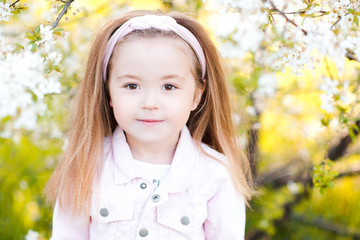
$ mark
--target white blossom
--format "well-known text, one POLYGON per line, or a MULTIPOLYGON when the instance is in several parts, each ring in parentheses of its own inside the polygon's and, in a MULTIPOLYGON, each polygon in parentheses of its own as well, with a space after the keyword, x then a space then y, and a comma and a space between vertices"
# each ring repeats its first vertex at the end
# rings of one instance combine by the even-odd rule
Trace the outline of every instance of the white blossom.
POLYGON ((296 194, 299 193, 300 189, 298 185, 298 184, 293 181, 292 182, 291 180, 287 182, 287 188, 289 189, 292 194, 296 194))
POLYGON ((9 17, 12 15, 10 7, 10 4, 8 3, 0 2, 0 22, 3 21, 9 21, 9 17))
POLYGON ((218 26, 215 26, 216 32, 224 46, 219 47, 222 56, 231 58, 234 57, 243 57, 248 52, 255 52, 259 47, 264 37, 264 32, 261 28, 261 25, 267 23, 267 14, 261 10, 263 5, 261 1, 251 1, 239 0, 235 1, 223 0, 216 3, 220 10, 221 8, 219 17, 213 21, 218 26), (227 11, 227 9, 235 9, 238 11, 227 11), (232 41, 227 41, 229 36, 232 41))
POLYGON ((261 95, 269 97, 273 97, 275 95, 277 87, 277 81, 275 77, 271 75, 267 74, 266 75, 262 75, 258 80, 258 86, 257 93, 261 95))
POLYGON ((253 106, 249 106, 246 108, 246 112, 251 116, 256 116, 257 114, 256 110, 253 106))
POLYGON ((353 104, 356 100, 356 96, 349 90, 349 81, 345 81, 342 86, 341 91, 339 91, 340 100, 345 104, 349 105, 353 104))
POLYGON ((52 40, 53 38, 53 31, 51 26, 44 26, 42 23, 40 26, 40 32, 41 40, 37 41, 37 44, 41 44, 52 40))
POLYGON ((340 3, 344 6, 348 6, 350 3, 350 1, 348 0, 340 0, 340 3))
POLYGON ((38 240, 39 238, 39 233, 31 229, 30 229, 26 235, 25 238, 25 240, 38 240))
POLYGON ((261 123, 260 122, 256 122, 252 125, 253 129, 257 130, 261 128, 261 123))
POLYGON ((339 82, 330 78, 325 78, 325 83, 320 86, 320 88, 321 90, 326 92, 326 94, 330 96, 338 93, 339 92, 337 88, 337 87, 339 84, 339 82))
POLYGON ((324 93, 320 95, 321 99, 321 104, 320 108, 324 110, 328 113, 332 113, 336 110, 335 109, 333 102, 332 96, 329 95, 324 93))
POLYGON ((297 103, 296 99, 297 98, 290 94, 286 94, 283 98, 281 102, 283 106, 284 106, 287 111, 288 112, 294 114, 298 114, 302 112, 303 110, 302 106, 301 105, 297 103))
POLYGON ((235 125, 237 126, 241 125, 241 116, 237 113, 233 113, 232 115, 232 119, 235 125))
POLYGON ((62 55, 58 53, 55 51, 54 51, 49 54, 48 55, 46 58, 47 61, 52 63, 54 65, 58 65, 60 62, 62 58, 62 55))
POLYGON ((41 56, 39 52, 33 52, 27 48, 23 51, 14 53, 10 52, 7 52, 6 57, 0 59, 0 87, 0 119, 9 116, 14 117, 13 126, 16 129, 23 127, 27 129, 34 129, 37 121, 37 116, 43 114, 46 107, 42 102, 42 100, 46 94, 59 93, 61 85, 58 80, 45 74, 46 70, 43 57, 41 56))

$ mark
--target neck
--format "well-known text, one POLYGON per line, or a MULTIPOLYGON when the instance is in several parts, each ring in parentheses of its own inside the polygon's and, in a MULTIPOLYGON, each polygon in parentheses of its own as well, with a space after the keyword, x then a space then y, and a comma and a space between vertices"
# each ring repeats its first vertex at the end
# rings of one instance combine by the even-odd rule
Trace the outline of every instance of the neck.
POLYGON ((160 164, 171 164, 177 145, 179 139, 179 135, 168 141, 160 143, 145 143, 139 142, 134 139, 130 137, 127 137, 127 141, 131 151, 133 158, 137 160, 149 163, 160 164))

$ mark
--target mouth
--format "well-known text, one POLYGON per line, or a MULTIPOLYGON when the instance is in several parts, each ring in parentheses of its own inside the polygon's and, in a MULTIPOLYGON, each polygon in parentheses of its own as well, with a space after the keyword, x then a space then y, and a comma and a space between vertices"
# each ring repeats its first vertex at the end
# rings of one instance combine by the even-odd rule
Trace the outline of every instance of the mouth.
POLYGON ((146 119, 145 119, 137 119, 137 121, 146 126, 155 126, 163 122, 163 120, 146 119))

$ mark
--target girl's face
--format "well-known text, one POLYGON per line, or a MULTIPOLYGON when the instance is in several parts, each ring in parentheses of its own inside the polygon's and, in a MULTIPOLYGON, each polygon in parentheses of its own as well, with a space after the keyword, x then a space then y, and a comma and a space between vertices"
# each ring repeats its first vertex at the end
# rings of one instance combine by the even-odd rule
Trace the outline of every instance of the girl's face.
POLYGON ((126 41, 115 48, 111 62, 109 77, 110 104, 113 108, 114 115, 118 124, 126 133, 127 139, 130 145, 149 144, 156 146, 172 144, 176 144, 181 130, 185 125, 189 117, 191 111, 196 108, 201 98, 202 90, 197 87, 195 81, 193 74, 194 65, 194 57, 191 49, 183 40, 163 37, 159 38, 138 38, 126 41))

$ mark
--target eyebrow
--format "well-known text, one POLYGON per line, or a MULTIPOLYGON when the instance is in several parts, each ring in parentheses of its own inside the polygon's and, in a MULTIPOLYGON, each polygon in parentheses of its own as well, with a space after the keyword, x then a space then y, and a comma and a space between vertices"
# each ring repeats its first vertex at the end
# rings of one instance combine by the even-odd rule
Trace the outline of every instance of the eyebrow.
POLYGON ((166 75, 161 78, 163 80, 171 79, 173 78, 178 79, 182 81, 186 80, 185 79, 185 78, 179 75, 175 74, 169 74, 171 75, 166 75))
MULTIPOLYGON (((165 75, 161 77, 161 80, 166 80, 176 78, 174 79, 178 79, 182 81, 186 79, 185 78, 179 75, 175 74, 171 74, 169 75, 165 75)), ((125 75, 121 75, 117 77, 118 80, 127 79, 141 80, 141 78, 137 76, 129 74, 123 74, 125 75)))
POLYGON ((128 79, 141 80, 141 78, 134 75, 128 74, 123 75, 117 76, 117 79, 120 80, 124 79, 124 78, 128 79))

